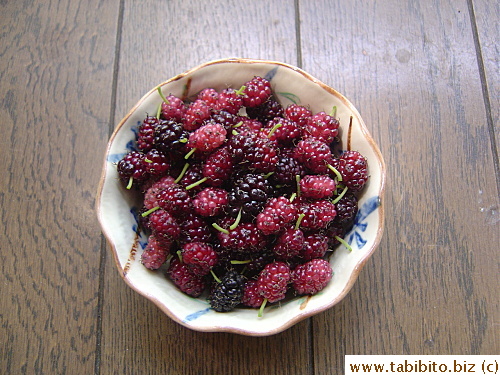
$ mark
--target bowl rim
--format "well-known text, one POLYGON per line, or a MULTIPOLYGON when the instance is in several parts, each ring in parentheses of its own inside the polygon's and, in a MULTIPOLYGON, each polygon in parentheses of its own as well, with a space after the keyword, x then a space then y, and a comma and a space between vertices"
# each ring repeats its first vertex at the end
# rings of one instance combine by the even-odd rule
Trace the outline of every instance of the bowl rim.
POLYGON ((361 115, 351 102, 342 94, 298 67, 285 63, 273 60, 242 58, 229 58, 212 60, 198 65, 162 82, 142 96, 114 128, 112 133, 108 140, 104 155, 103 166, 97 188, 95 207, 101 230, 113 255, 115 266, 118 270, 121 277, 130 288, 152 302, 164 313, 170 318, 181 325, 195 331, 204 332, 221 332, 232 333, 249 336, 270 336, 284 331, 303 320, 318 314, 331 308, 345 298, 357 280, 361 271, 380 243, 383 235, 385 222, 384 207, 384 197, 386 185, 386 167, 381 151, 368 130, 361 115), (233 327, 220 327, 216 325, 205 327, 200 327, 187 324, 166 307, 160 300, 153 295, 138 289, 123 271, 120 265, 115 244, 111 241, 111 237, 105 228, 103 215, 101 208, 102 194, 106 177, 107 156, 117 134, 132 115, 149 96, 157 91, 157 88, 178 80, 208 66, 227 63, 254 64, 266 64, 280 66, 295 71, 324 90, 340 99, 358 119, 361 131, 375 154, 380 171, 380 184, 378 189, 379 205, 379 222, 375 238, 370 248, 358 262, 355 267, 342 291, 331 301, 312 310, 298 314, 281 325, 265 332, 233 327))

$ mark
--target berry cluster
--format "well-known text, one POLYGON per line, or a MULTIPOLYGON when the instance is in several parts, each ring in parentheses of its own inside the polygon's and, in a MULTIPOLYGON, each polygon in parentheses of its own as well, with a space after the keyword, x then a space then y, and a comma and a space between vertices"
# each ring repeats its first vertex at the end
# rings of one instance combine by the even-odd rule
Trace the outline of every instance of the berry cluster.
POLYGON ((205 292, 213 310, 223 312, 242 306, 264 309, 265 304, 281 301, 289 294, 301 295, 319 293, 332 278, 332 268, 325 258, 332 247, 341 242, 348 246, 342 238, 353 224, 357 211, 358 196, 368 179, 367 160, 358 152, 349 150, 339 154, 339 121, 335 116, 335 109, 329 114, 322 112, 314 113, 304 106, 293 104, 284 109, 275 98, 269 81, 261 77, 255 77, 238 89, 228 88, 219 92, 212 88, 203 89, 191 100, 183 100, 172 95, 165 97, 159 87, 158 91, 163 100, 156 116, 148 115, 139 126, 136 142, 137 149, 124 156, 117 164, 118 175, 126 187, 142 194, 141 226, 150 238, 141 256, 142 264, 150 270, 162 270, 181 291, 196 298, 205 292))

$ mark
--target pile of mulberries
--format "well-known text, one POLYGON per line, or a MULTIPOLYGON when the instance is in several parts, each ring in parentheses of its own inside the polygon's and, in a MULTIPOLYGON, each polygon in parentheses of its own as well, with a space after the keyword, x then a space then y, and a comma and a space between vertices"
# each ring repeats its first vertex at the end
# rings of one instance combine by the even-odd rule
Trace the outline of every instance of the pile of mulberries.
POLYGON ((118 175, 126 189, 142 196, 143 206, 140 211, 140 227, 150 238, 141 255, 141 263, 151 271, 162 272, 183 292, 193 297, 205 296, 215 311, 226 312, 238 307, 262 308, 267 304, 277 303, 288 296, 317 294, 329 283, 333 273, 328 258, 339 241, 349 247, 343 238, 354 223, 358 207, 358 198, 368 179, 367 160, 358 151, 350 150, 340 153, 339 122, 334 111, 314 113, 305 106, 293 104, 283 108, 276 98, 269 81, 262 77, 254 77, 239 88, 227 88, 219 92, 212 88, 205 88, 190 99, 182 99, 172 95, 164 96, 159 87, 158 92, 162 99, 156 115, 146 114, 137 131, 135 150, 128 153, 117 164, 118 175))

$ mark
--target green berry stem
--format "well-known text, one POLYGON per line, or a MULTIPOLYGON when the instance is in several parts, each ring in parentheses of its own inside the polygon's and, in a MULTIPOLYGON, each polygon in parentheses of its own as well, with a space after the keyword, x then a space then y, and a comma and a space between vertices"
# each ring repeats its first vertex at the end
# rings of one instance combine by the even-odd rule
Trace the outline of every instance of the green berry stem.
POLYGON ((291 194, 289 201, 292 203, 295 199, 297 196, 297 192, 296 194, 295 192, 291 194))
POLYGON ((267 138, 271 138, 271 137, 275 131, 283 125, 282 123, 278 123, 272 127, 267 136, 267 138))
POLYGON ((300 175, 297 175, 295 176, 297 188, 297 196, 299 196, 299 198, 301 194, 300 187, 300 175))
POLYGON ((231 260, 230 263, 233 264, 237 265, 240 264, 247 264, 253 261, 250 259, 247 260, 231 260))
POLYGON ((263 176, 265 177, 263 178, 267 179, 276 172, 272 171, 270 172, 269 172, 263 176))
POLYGON ((189 159, 190 155, 191 157, 192 155, 196 150, 196 148, 192 148, 184 157, 186 160, 189 159))
POLYGON ((338 236, 335 236, 334 238, 347 248, 349 252, 352 252, 352 247, 343 239, 338 236))
POLYGON ((263 316, 263 312, 268 300, 269 299, 265 298, 262 303, 259 309, 258 316, 258 317, 262 317, 263 316))
POLYGON ((241 214, 242 210, 241 207, 236 218, 233 224, 230 225, 229 229, 232 230, 237 229, 235 228, 239 225, 241 218, 241 214))
POLYGON ((190 163, 185 163, 185 164, 179 175, 174 181, 176 184, 180 182, 180 181, 184 176, 186 172, 190 165, 188 164, 190 163))
POLYGON ((161 208, 159 206, 155 206, 157 207, 154 207, 146 211, 141 214, 142 217, 145 217, 157 210, 161 208))
POLYGON ((337 106, 333 106, 332 110, 329 115, 332 117, 335 117, 337 113, 337 106))
POLYGON ((299 229, 301 222, 305 215, 306 214, 303 213, 299 214, 299 215, 294 228, 295 230, 299 229))
POLYGON ((212 226, 217 230, 225 234, 229 234, 229 231, 223 228, 216 223, 212 223, 212 226))
POLYGON ((350 116, 350 120, 348 129, 347 146, 347 151, 351 151, 351 142, 352 128, 352 124, 353 116, 350 116))
POLYGON ((203 178, 185 187, 187 188, 184 189, 189 190, 205 182, 208 178, 206 177, 203 178))
POLYGON ((221 281, 213 271, 211 268, 210 272, 212 275, 214 279, 217 283, 220 283, 221 281))
POLYGON ((329 164, 327 164, 327 167, 333 172, 334 172, 338 180, 338 182, 342 182, 343 178, 342 180, 342 175, 340 173, 336 168, 329 164))
POLYGON ((132 175, 129 179, 128 183, 126 187, 127 190, 130 190, 132 188, 133 182, 133 178, 132 175))
POLYGON ((156 117, 158 119, 160 119, 162 107, 162 106, 161 102, 160 105, 159 105, 157 110, 156 117))
POLYGON ((348 188, 349 187, 345 186, 341 193, 331 202, 334 204, 339 203, 337 202, 341 200, 339 199, 343 199, 342 198, 346 193, 348 189, 348 188))
POLYGON ((183 263, 183 259, 181 250, 178 250, 176 253, 178 257, 180 262, 183 263))
POLYGON ((161 86, 159 86, 158 85, 157 90, 162 99, 166 104, 170 104, 170 103, 166 98, 163 93, 161 89, 161 86))
POLYGON ((238 122, 237 124, 233 125, 232 124, 232 128, 237 128, 243 125, 243 121, 238 122))
POLYGON ((244 93, 245 88, 246 90, 246 86, 244 85, 239 88, 241 89, 239 89, 236 91, 235 91, 238 96, 242 96, 244 93))

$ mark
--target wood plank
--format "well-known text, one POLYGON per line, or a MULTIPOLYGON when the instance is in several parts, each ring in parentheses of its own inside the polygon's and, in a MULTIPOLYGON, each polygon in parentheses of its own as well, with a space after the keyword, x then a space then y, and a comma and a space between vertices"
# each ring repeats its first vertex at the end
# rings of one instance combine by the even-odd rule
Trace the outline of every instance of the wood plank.
POLYGON ((31 374, 94 373, 96 350, 98 278, 101 238, 94 209, 94 198, 103 156, 90 150, 104 149, 109 127, 109 113, 113 71, 113 54, 116 36, 117 1, 61 1, 0 2, 0 118, 1 143, 0 154, 0 218, 3 229, 0 259, 0 280, 2 299, 0 310, 0 374, 31 374))
POLYGON ((295 45, 294 10, 293 1, 288 0, 279 4, 269 4, 262 0, 254 1, 243 9, 238 1, 222 1, 202 2, 190 0, 188 1, 173 1, 160 7, 155 1, 146 1, 139 5, 129 1, 125 2, 125 18, 123 24, 123 41, 120 57, 120 70, 128 69, 120 73, 120 77, 128 76, 118 81, 117 105, 117 120, 124 116, 132 105, 150 89, 167 79, 207 61, 224 58, 238 57, 276 60, 297 65, 297 57, 295 45), (151 37, 151 30, 155 30, 154 37, 151 37), (144 24, 144 27, 137 27, 138 23, 144 24))
POLYGON ((477 30, 478 42, 480 49, 480 59, 479 63, 481 68, 484 69, 484 79, 486 83, 487 98, 489 99, 485 104, 487 109, 490 113, 492 130, 495 135, 497 153, 500 142, 500 82, 499 78, 500 74, 499 52, 498 41, 500 38, 500 27, 498 21, 500 17, 500 4, 497 2, 493 2, 486 0, 473 0, 472 2, 475 22, 477 30))
POLYGON ((174 322, 163 313, 152 303, 139 295, 126 286, 108 258, 106 282, 106 295, 103 313, 103 334, 102 339, 101 374, 136 374, 140 372, 149 373, 153 372, 184 375, 238 374, 262 375, 263 368, 269 374, 309 374, 312 367, 309 349, 311 344, 308 333, 310 322, 306 320, 297 324, 286 331, 270 337, 250 337, 226 333, 207 333, 192 331, 174 322))
MULTIPOLYGON (((273 59, 295 64, 296 57, 293 0, 280 5, 260 0, 247 3, 243 9, 237 1, 221 2, 176 1, 160 6, 154 1, 145 1, 140 4, 132 1, 125 2, 118 82, 116 113, 116 123, 143 94, 162 81, 206 61, 227 57, 244 57, 273 59)), ((224 333, 205 333, 195 332, 181 326, 171 320, 154 305, 128 288, 118 274, 112 258, 108 255, 106 262, 106 280, 103 321, 101 373, 135 374, 139 373, 200 374, 260 374, 264 373, 283 374, 309 374, 311 366, 310 357, 309 322, 305 321, 280 334, 264 338, 247 337, 224 333)))
POLYGON ((385 234, 379 249, 368 263, 348 297, 339 305, 313 319, 314 362, 317 374, 326 369, 342 369, 345 354, 493 354, 498 351, 498 298, 497 255, 499 239, 498 220, 481 208, 486 204, 497 204, 497 196, 490 142, 468 10, 466 2, 429 1, 425 5, 410 1, 358 1, 300 1, 300 9, 303 68, 345 94, 360 111, 385 157, 388 171, 388 186, 385 201, 386 223, 385 234))

